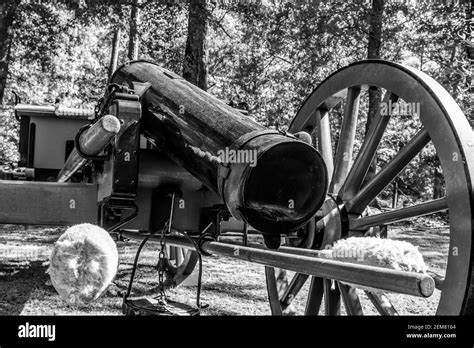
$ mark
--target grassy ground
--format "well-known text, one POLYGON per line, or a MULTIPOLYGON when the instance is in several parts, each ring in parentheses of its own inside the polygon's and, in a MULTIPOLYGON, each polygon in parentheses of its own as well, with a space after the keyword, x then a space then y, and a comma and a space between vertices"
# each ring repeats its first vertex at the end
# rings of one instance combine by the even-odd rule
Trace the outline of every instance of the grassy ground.
MULTIPOLYGON (((121 310, 122 296, 128 284, 133 260, 138 245, 135 241, 117 242, 121 263, 116 279, 103 296, 93 304, 84 308, 74 307, 66 304, 61 300, 52 286, 46 273, 52 245, 64 230, 60 228, 49 228, 0 225, 0 315, 122 315, 121 310)), ((205 315, 270 315, 267 299, 263 266, 248 263, 224 257, 213 256, 204 258, 202 302, 210 305, 201 313, 205 315)), ((399 226, 389 230, 389 238, 408 241, 419 246, 430 269, 443 274, 445 256, 447 252, 449 231, 447 226, 434 225, 427 219, 418 219, 415 225, 399 226)), ((138 294, 155 294, 158 285, 157 274, 153 267, 156 263, 157 257, 156 245, 151 244, 143 251, 134 291, 138 294)), ((401 314, 414 315, 433 315, 440 297, 437 290, 429 299, 393 294, 388 295, 401 314)), ((167 291, 171 298, 184 302, 195 303, 196 287, 177 287, 179 288, 167 291)), ((295 301, 295 307, 298 312, 304 311, 305 299, 309 286, 307 283, 295 301)), ((358 289, 365 314, 376 314, 376 311, 363 292, 358 289)))

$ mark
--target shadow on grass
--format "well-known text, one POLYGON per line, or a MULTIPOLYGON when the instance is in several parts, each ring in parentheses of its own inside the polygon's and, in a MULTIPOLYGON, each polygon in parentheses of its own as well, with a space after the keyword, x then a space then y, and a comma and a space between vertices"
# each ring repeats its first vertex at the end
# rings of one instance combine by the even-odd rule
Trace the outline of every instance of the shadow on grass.
POLYGON ((398 240, 403 240, 409 242, 418 247, 423 256, 425 263, 431 268, 445 269, 449 248, 449 227, 435 228, 428 228, 412 227, 410 228, 395 228, 390 238, 398 240))
POLYGON ((0 234, 0 243, 7 243, 14 244, 18 243, 22 244, 29 243, 35 245, 51 245, 56 242, 59 237, 65 230, 63 227, 54 227, 48 228, 37 226, 6 225, 0 225, 0 231, 8 231, 8 233, 0 234))
POLYGON ((207 283, 203 285, 202 290, 207 292, 225 294, 229 295, 235 298, 240 298, 246 300, 263 301, 267 301, 267 297, 262 295, 262 289, 266 296, 266 289, 267 288, 250 284, 230 284, 222 282, 213 282, 211 283, 207 283), (249 293, 250 290, 253 293, 249 293))
POLYGON ((44 290, 48 290, 45 284, 49 276, 45 273, 47 268, 42 261, 36 261, 30 263, 28 267, 19 270, 17 273, 0 275, 0 315, 20 315, 25 306, 26 302, 30 299, 32 293, 39 288, 43 288, 44 290))

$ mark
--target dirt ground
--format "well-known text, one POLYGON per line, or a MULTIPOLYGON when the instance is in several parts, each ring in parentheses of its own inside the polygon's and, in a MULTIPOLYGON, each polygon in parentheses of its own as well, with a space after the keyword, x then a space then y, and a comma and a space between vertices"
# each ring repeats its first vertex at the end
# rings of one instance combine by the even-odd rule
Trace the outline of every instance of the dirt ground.
MULTIPOLYGON (((104 295, 88 307, 75 307, 64 303, 57 294, 46 273, 53 244, 65 229, 61 228, 53 228, 0 225, 0 315, 122 315, 121 309, 122 297, 129 281, 134 256, 139 244, 133 241, 117 242, 121 263, 116 278, 104 295)), ((203 275, 202 302, 210 306, 202 311, 202 315, 270 315, 263 266, 224 257, 212 256, 203 258, 203 275)), ((448 243, 449 231, 447 226, 434 223, 428 219, 418 219, 416 224, 389 228, 389 238, 408 241, 419 247, 430 269, 440 274, 444 274, 444 259, 449 247, 448 243)), ((149 244, 147 248, 143 251, 134 289, 135 294, 155 294, 158 285, 157 271, 153 268, 157 260, 157 244, 149 244)), ((434 315, 439 299, 438 290, 428 299, 395 294, 388 295, 401 315, 434 315)), ((184 302, 195 303, 196 287, 181 287, 167 291, 170 298, 184 302)), ((309 284, 307 283, 295 300, 295 307, 299 314, 303 312, 309 284)), ((362 291, 358 290, 365 315, 373 315, 378 313, 362 291)))

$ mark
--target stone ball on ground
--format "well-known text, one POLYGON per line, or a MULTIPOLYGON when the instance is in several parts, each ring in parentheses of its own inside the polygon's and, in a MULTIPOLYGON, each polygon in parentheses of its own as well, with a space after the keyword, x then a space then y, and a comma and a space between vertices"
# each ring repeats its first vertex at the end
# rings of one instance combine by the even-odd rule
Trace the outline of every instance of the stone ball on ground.
POLYGON ((63 300, 70 304, 77 305, 85 305, 97 299, 106 289, 115 277, 118 267, 118 251, 115 243, 107 231, 96 225, 86 223, 70 227, 60 237, 54 246, 50 259, 50 266, 48 270, 52 284, 63 300))

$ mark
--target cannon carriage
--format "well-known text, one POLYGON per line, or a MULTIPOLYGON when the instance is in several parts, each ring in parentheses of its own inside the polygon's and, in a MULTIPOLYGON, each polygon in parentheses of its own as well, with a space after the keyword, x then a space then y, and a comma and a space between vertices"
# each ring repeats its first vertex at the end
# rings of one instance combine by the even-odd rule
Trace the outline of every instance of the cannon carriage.
POLYGON ((472 315, 474 310, 473 188, 474 156, 472 130, 460 108, 439 84, 421 71, 390 62, 370 60, 355 63, 337 71, 321 83, 303 104, 286 132, 266 129, 243 114, 163 68, 146 61, 129 62, 115 71, 103 99, 94 112, 18 105, 16 111, 20 124, 20 166, 26 168, 21 176, 6 173, 0 183, 0 223, 67 225, 86 222, 100 225, 108 231, 129 238, 161 240, 155 232, 167 228, 165 266, 168 285, 178 285, 192 273, 201 255, 216 254, 237 258, 264 265, 270 306, 273 314, 282 315, 306 282, 311 282, 304 314, 317 315, 323 306, 327 315, 341 314, 341 301, 349 315, 363 315, 357 288, 362 288, 381 315, 398 314, 385 292, 393 292, 426 298, 440 291, 437 314, 472 315), (449 245, 445 274, 418 273, 328 259, 322 249, 348 237, 365 237, 372 230, 411 218, 449 210, 449 245), (420 130, 374 177, 368 178, 367 173, 391 118, 378 110, 356 155, 354 148, 360 97, 370 86, 385 90, 383 103, 402 101, 420 104, 420 130), (373 214, 366 208, 429 142, 433 143, 442 166, 446 187, 446 197, 403 208, 373 214), (331 142, 330 110, 344 105, 340 137, 336 150, 331 142), (280 269, 294 271, 295 275, 288 284, 280 283, 280 269), (263 244, 248 241, 251 234, 262 235, 263 244))

